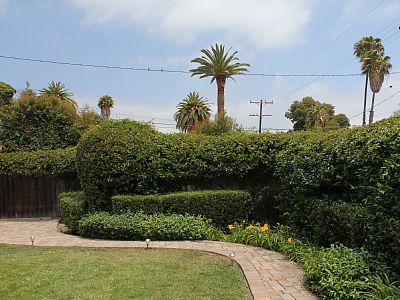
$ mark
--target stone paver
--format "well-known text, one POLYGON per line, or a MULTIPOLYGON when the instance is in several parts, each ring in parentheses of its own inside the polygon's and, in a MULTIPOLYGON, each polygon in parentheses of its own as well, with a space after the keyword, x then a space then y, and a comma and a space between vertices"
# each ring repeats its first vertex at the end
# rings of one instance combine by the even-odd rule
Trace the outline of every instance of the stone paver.
MULTIPOLYGON (((169 241, 165 242, 157 241, 151 241, 150 247, 158 248, 194 249, 207 251, 227 256, 231 252, 235 253, 234 261, 239 264, 242 269, 255 300, 289 299, 300 300, 310 300, 319 299, 304 285, 303 278, 303 272, 301 267, 287 259, 279 253, 252 246, 222 242, 208 241, 169 241)), ((30 236, 35 235, 34 246, 67 246, 90 247, 146 247, 145 241, 117 241, 88 239, 62 233, 57 230, 57 226, 58 220, 0 220, 0 243, 7 244, 31 245, 30 236)))

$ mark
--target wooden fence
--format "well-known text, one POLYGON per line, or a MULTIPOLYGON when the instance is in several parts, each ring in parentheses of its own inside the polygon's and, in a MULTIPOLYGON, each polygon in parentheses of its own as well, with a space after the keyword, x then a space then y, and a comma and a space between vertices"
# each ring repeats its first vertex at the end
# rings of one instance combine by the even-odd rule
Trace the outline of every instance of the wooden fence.
POLYGON ((23 176, 10 176, 0 175, 0 218, 24 218, 47 217, 55 217, 59 216, 59 212, 58 195, 62 192, 66 191, 68 186, 70 186, 71 179, 54 176, 43 176, 39 177, 23 176))

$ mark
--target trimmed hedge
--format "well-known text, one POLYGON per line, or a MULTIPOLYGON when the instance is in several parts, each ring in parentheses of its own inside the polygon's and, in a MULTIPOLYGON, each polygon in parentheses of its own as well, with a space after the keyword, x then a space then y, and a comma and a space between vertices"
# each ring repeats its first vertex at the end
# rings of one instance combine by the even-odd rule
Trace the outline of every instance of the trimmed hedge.
POLYGON ((78 229, 78 223, 81 218, 85 215, 85 206, 84 195, 82 191, 77 192, 65 192, 60 194, 58 198, 59 200, 60 213, 61 217, 61 222, 66 225, 71 233, 76 233, 78 229))
POLYGON ((243 220, 248 218, 253 206, 251 195, 246 191, 221 190, 219 191, 206 191, 184 192, 161 195, 120 195, 112 197, 112 208, 114 213, 122 213, 143 211, 150 214, 155 213, 174 213, 181 214, 200 215, 212 220, 213 224, 224 227, 228 224, 237 221, 243 220))
POLYGON ((396 273, 400 274, 400 202, 400 117, 384 120, 370 126, 338 131, 332 135, 318 135, 314 138, 305 141, 293 140, 277 155, 275 175, 278 181, 279 191, 277 196, 281 216, 284 216, 284 223, 296 229, 309 238, 321 245, 328 245, 333 242, 339 242, 351 247, 363 247, 384 260, 396 273))
POLYGON ((222 185, 231 179, 235 186, 245 186, 248 180, 255 182, 268 182, 273 170, 274 144, 271 133, 259 136, 248 134, 227 135, 219 137, 206 137, 202 135, 185 135, 181 134, 165 135, 157 132, 145 124, 125 120, 106 122, 86 133, 79 142, 77 153, 77 164, 78 172, 83 189, 88 196, 89 206, 91 210, 111 209, 111 196, 117 194, 149 194, 159 192, 173 192, 189 184, 212 185, 221 181, 222 185))
POLYGON ((200 240, 207 239, 208 231, 213 228, 200 217, 177 215, 167 215, 159 214, 147 215, 141 212, 134 214, 111 215, 105 212, 97 212, 82 218, 79 222, 79 234, 84 237, 95 238, 123 240, 143 240, 147 239, 156 240, 200 240))
POLYGON ((32 176, 55 175, 76 175, 76 147, 71 148, 54 150, 43 150, 27 152, 0 153, 0 175, 17 175, 32 176))

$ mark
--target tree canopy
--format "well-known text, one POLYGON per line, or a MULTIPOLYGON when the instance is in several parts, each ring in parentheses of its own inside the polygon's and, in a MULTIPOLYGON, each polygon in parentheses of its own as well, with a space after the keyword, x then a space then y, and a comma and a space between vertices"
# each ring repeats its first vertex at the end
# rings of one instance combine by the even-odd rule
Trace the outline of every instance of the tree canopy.
POLYGON ((189 70, 192 72, 192 76, 200 75, 200 78, 211 77, 211 83, 216 81, 217 85, 217 97, 218 115, 224 115, 224 90, 227 77, 233 79, 233 75, 241 75, 248 71, 245 67, 251 66, 249 64, 236 62, 239 58, 235 56, 238 52, 236 51, 229 55, 231 48, 227 51, 225 51, 225 46, 216 44, 215 47, 211 45, 211 51, 208 49, 202 49, 203 56, 194 59, 190 62, 200 64, 196 69, 189 70))
POLYGON ((0 82, 0 106, 9 104, 11 101, 16 91, 12 86, 6 83, 2 82, 0 82))
POLYGON ((345 128, 350 126, 349 120, 345 114, 341 114, 335 115, 335 107, 331 104, 326 103, 322 103, 316 100, 311 97, 305 97, 300 101, 294 101, 291 105, 287 113, 285 113, 285 117, 289 118, 292 121, 294 130, 313 130, 319 128, 323 130, 329 130, 341 128, 345 128))

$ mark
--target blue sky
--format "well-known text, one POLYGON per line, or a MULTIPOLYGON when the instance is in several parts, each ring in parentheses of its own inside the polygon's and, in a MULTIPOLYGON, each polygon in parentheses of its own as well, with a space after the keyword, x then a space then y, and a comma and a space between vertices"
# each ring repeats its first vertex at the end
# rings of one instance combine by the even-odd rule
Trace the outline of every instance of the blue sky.
MULTIPOLYGON (((0 55, 90 64, 161 69, 188 70, 194 67, 190 60, 200 55, 200 50, 219 42, 238 51, 240 61, 249 63, 251 73, 280 74, 347 74, 360 72, 360 64, 352 55, 354 43, 364 36, 371 35, 382 38, 387 54, 392 57, 393 72, 400 72, 400 0, 246 0, 167 0, 58 0, 0 0, 0 26, 1 34, 0 55)), ((95 109, 99 97, 105 94, 111 95, 116 103, 111 115, 117 118, 128 117, 143 121, 153 121, 158 129, 164 132, 174 131, 173 115, 179 102, 191 91, 197 91, 210 102, 214 113, 216 112, 216 85, 207 79, 201 79, 185 74, 87 68, 11 60, 0 58, 0 80, 22 90, 27 80, 36 91, 47 86, 50 81, 61 81, 73 92, 80 108, 87 104, 95 109)), ((283 116, 292 102, 306 96, 335 105, 337 113, 344 113, 349 117, 362 112, 364 76, 320 78, 241 76, 226 84, 226 111, 246 127, 258 126, 257 118, 248 116, 258 112, 257 104, 249 104, 250 100, 273 100, 274 104, 265 106, 265 112, 274 116, 263 118, 263 128, 292 128, 292 123, 283 116)), ((385 82, 376 99, 377 104, 400 91, 400 74, 392 74, 385 82)), ((377 106, 375 116, 377 120, 388 117, 399 108, 400 93, 377 106)), ((361 123, 361 115, 350 120, 353 126, 361 123)))

